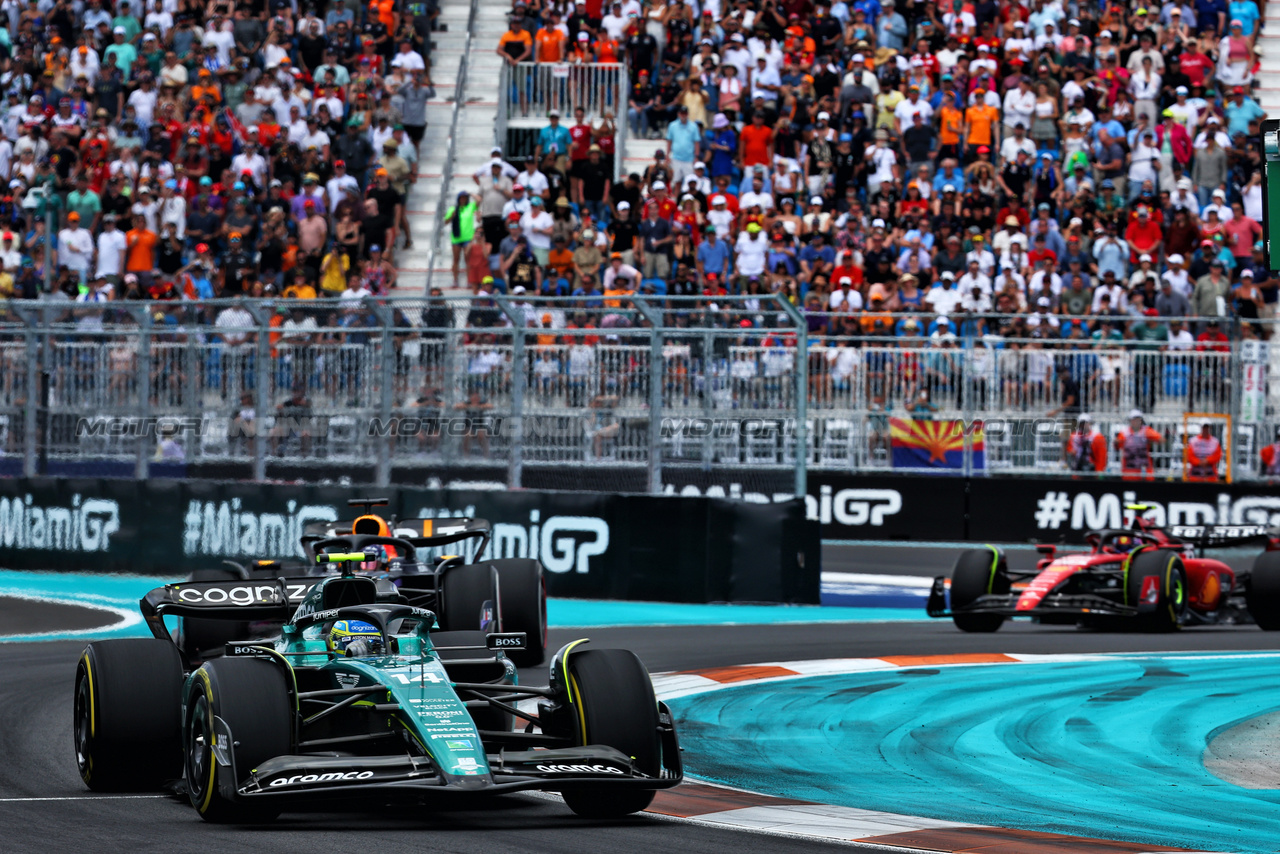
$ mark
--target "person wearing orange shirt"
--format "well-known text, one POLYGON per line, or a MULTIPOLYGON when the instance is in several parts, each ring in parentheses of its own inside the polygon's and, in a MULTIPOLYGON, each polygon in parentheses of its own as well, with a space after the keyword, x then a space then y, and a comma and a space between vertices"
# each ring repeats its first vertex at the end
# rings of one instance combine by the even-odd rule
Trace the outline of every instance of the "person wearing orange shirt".
POLYGON ((535 37, 535 62, 542 63, 562 63, 566 57, 568 42, 568 34, 559 24, 559 16, 554 12, 550 12, 547 24, 538 31, 535 37))
POLYGON ((259 143, 265 148, 269 149, 280 135, 282 128, 273 110, 269 108, 264 111, 257 127, 259 143))
POLYGON ((999 122, 1000 115, 999 109, 985 102, 986 89, 981 86, 974 90, 975 104, 965 109, 963 135, 965 140, 967 160, 976 160, 976 148, 984 145, 994 149, 998 142, 995 138, 995 128, 999 122))
POLYGON ((742 129, 739 139, 739 152, 742 169, 760 164, 771 168, 773 160, 773 152, 774 130, 764 124, 764 115, 760 110, 752 113, 751 124, 742 129))
POLYGON ((1087 414, 1081 414, 1077 419, 1077 429, 1068 436, 1066 447, 1066 460, 1068 468, 1076 472, 1105 472, 1107 464, 1107 451, 1105 438, 1093 426, 1091 416, 1087 414))
POLYGON ((155 252, 159 240, 158 236, 147 228, 146 217, 134 216, 131 229, 126 234, 126 258, 125 269, 126 273, 136 275, 141 289, 144 293, 151 286, 152 272, 156 267, 155 252))
POLYGON ((397 14, 395 8, 396 4, 395 0, 372 0, 368 6, 369 12, 375 15, 378 19, 386 28, 387 32, 395 32, 397 25, 397 14))
POLYGON ((1161 434, 1152 428, 1146 425, 1142 411, 1136 409, 1131 411, 1129 426, 1119 431, 1114 443, 1121 457, 1122 477, 1127 480, 1153 480, 1154 470, 1151 446, 1164 440, 1161 434))
POLYGON ((1199 434, 1188 438, 1186 446, 1186 461, 1189 469, 1187 480, 1197 482, 1218 482, 1218 465, 1222 458, 1222 448, 1218 439, 1212 435, 1209 422, 1201 423, 1199 434))
POLYGON ((191 102, 200 102, 207 96, 215 103, 220 103, 222 99, 220 90, 209 69, 202 67, 198 73, 197 82, 190 90, 191 102))
POLYGON ((937 112, 939 127, 939 140, 938 162, 947 158, 961 159, 963 154, 961 147, 963 137, 965 116, 963 111, 955 106, 951 98, 944 97, 937 112))
POLYGON ((604 36, 596 41, 597 62, 604 64, 619 64, 619 45, 617 40, 604 36))

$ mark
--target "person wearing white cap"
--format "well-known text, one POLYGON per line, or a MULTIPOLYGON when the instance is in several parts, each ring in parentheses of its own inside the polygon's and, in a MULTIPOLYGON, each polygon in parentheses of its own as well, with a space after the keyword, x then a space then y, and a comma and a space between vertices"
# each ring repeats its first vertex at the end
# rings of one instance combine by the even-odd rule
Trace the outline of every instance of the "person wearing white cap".
POLYGON ((1107 453, 1106 440, 1094 426, 1092 416, 1087 413, 1081 413, 1076 420, 1076 428, 1068 437, 1065 448, 1065 458, 1066 466, 1069 470, 1079 472, 1105 472, 1107 465, 1107 453))
POLYGON ((127 32, 123 26, 117 26, 112 29, 113 41, 103 52, 103 62, 116 65, 120 69, 126 80, 129 79, 133 64, 137 57, 136 47, 127 41, 127 32))
POLYGON ((1153 480, 1154 466, 1150 446, 1164 442, 1163 436, 1145 423, 1143 412, 1139 409, 1132 409, 1129 414, 1129 425, 1117 432, 1114 443, 1121 458, 1122 477, 1127 480, 1153 480))
MULTIPOLYGON (((686 191, 698 193, 705 197, 711 196, 713 185, 707 174, 706 164, 701 160, 694 162, 694 173, 686 177, 685 182, 686 191)), ((706 202, 703 198, 701 206, 706 207, 706 202)))
POLYGON ((1218 478, 1218 466, 1222 458, 1222 447, 1219 441, 1211 432, 1211 423, 1206 421, 1199 424, 1188 424, 1187 453, 1188 481, 1197 482, 1216 482, 1218 478))
POLYGON ((1193 145, 1197 162, 1203 153, 1209 146, 1210 136, 1214 139, 1218 148, 1227 149, 1231 147, 1230 137, 1223 128, 1220 118, 1216 115, 1211 114, 1203 120, 1203 128, 1195 137, 1193 145))
POLYGON ((730 240, 734 231, 733 226, 736 218, 734 212, 729 209, 728 200, 725 195, 715 193, 709 197, 710 210, 706 214, 707 223, 714 226, 722 239, 730 240))
MULTIPOLYGON (((1160 316, 1182 316, 1190 313, 1190 305, 1188 301, 1194 285, 1185 266, 1185 258, 1179 253, 1173 253, 1167 257, 1168 268, 1161 276, 1162 285, 1168 285, 1172 292, 1180 297, 1181 301, 1173 299, 1174 305, 1166 306, 1171 309, 1178 308, 1182 310, 1160 311, 1160 316)), ((1160 296, 1155 307, 1160 308, 1160 296)))
MULTIPOLYGON (((1209 213, 1216 212, 1220 222, 1225 225, 1234 219, 1234 213, 1227 201, 1225 190, 1215 184, 1201 184, 1198 190, 1202 197, 1208 195, 1208 201, 1201 209, 1201 219, 1207 221, 1209 213)), ((1197 154, 1193 176, 1203 176, 1206 170, 1217 170, 1216 161, 1210 162, 1210 155, 1215 153, 1216 144, 1197 154), (1207 161, 1203 171, 1200 165, 1202 160, 1207 161)), ((1226 151, 1218 147, 1216 153, 1221 155, 1222 170, 1224 181, 1226 178, 1226 151)), ((1212 180, 1214 172, 1208 178, 1196 177, 1197 184, 1202 180, 1212 180)))
POLYGON ((880 90, 879 83, 874 73, 866 68, 866 56, 861 53, 857 53, 852 56, 849 65, 849 69, 842 81, 842 86, 846 88, 857 86, 868 88, 870 94, 860 93, 865 100, 859 100, 854 103, 873 103, 880 90))
MULTIPOLYGON (((1193 183, 1190 178, 1184 177, 1178 179, 1170 198, 1170 205, 1174 210, 1185 209, 1192 216, 1198 217, 1200 212, 1200 203, 1193 190, 1193 183)), ((1162 188, 1165 186, 1162 178, 1162 188)))
POLYGON ((520 176, 520 171, 502 157, 502 149, 498 146, 493 146, 490 153, 490 160, 475 170, 473 177, 479 185, 481 178, 491 175, 491 167, 496 163, 502 167, 501 174, 513 181, 520 176))

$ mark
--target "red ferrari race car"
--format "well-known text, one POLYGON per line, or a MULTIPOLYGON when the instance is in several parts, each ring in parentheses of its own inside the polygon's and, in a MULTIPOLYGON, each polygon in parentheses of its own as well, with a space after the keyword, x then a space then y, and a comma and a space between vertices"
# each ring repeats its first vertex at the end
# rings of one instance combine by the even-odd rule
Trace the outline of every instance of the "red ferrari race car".
POLYGON ((1133 528, 1090 531, 1086 536, 1090 552, 1059 554, 1055 545, 1037 545, 1041 557, 1034 571, 1010 571, 1003 551, 993 546, 963 551, 957 558, 950 578, 936 577, 926 607, 930 617, 949 617, 965 632, 994 632, 1010 617, 1030 617, 1041 623, 1074 624, 1097 627, 1123 622, 1144 631, 1172 631, 1185 625, 1254 623, 1266 631, 1280 630, 1280 537, 1261 525, 1190 525, 1159 527, 1142 517, 1147 505, 1130 505, 1135 517, 1133 528), (1266 544, 1250 571, 1237 575, 1225 562, 1201 556, 1207 548, 1253 544, 1266 544))

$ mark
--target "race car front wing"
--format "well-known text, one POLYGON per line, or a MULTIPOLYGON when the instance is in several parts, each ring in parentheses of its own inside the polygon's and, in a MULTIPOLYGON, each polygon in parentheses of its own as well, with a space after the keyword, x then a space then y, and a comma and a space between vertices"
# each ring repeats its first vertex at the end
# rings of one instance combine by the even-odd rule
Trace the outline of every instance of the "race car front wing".
POLYGON ((940 576, 935 578, 926 606, 929 617, 951 617, 957 614, 985 614, 1009 617, 1024 616, 1032 617, 1054 615, 1084 615, 1130 617, 1138 614, 1138 609, 1098 595, 1049 593, 1034 608, 1022 609, 1017 608, 1021 593, 1017 592, 1002 594, 989 594, 977 597, 974 601, 961 608, 949 607, 947 592, 946 577, 940 576))
POLYGON ((499 794, 536 789, 554 791, 573 787, 606 785, 648 789, 670 788, 683 781, 679 769, 664 768, 657 777, 642 773, 624 754, 603 745, 578 748, 509 752, 489 756, 490 769, 461 767, 443 770, 421 757, 346 757, 294 755, 276 757, 253 769, 235 793, 240 799, 283 798, 299 799, 338 796, 395 796, 426 797, 436 793, 499 794))
MULTIPOLYGON (((670 710, 660 702, 660 734, 662 741, 662 767, 656 776, 639 770, 632 759, 616 749, 602 745, 514 751, 502 750, 488 755, 488 769, 473 764, 441 769, 427 757, 410 755, 384 756, 283 755, 266 761, 242 775, 234 767, 232 779, 242 780, 233 794, 240 799, 301 799, 337 796, 425 798, 437 793, 498 794, 529 790, 555 791, 601 785, 646 789, 670 789, 683 781, 683 768, 670 710)), ((219 764, 230 765, 235 761, 229 750, 219 754, 219 764)), ((217 723, 230 740, 224 720, 217 723)))

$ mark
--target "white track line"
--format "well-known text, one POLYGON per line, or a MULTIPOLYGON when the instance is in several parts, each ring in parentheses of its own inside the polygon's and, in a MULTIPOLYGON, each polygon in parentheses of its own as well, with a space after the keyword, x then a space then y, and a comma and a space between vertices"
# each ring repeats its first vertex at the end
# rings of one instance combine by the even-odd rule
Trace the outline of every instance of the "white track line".
POLYGON ((41 802, 74 801, 101 800, 150 799, 163 799, 171 796, 160 794, 146 794, 142 795, 66 796, 62 797, 32 797, 0 798, 0 803, 41 802))

